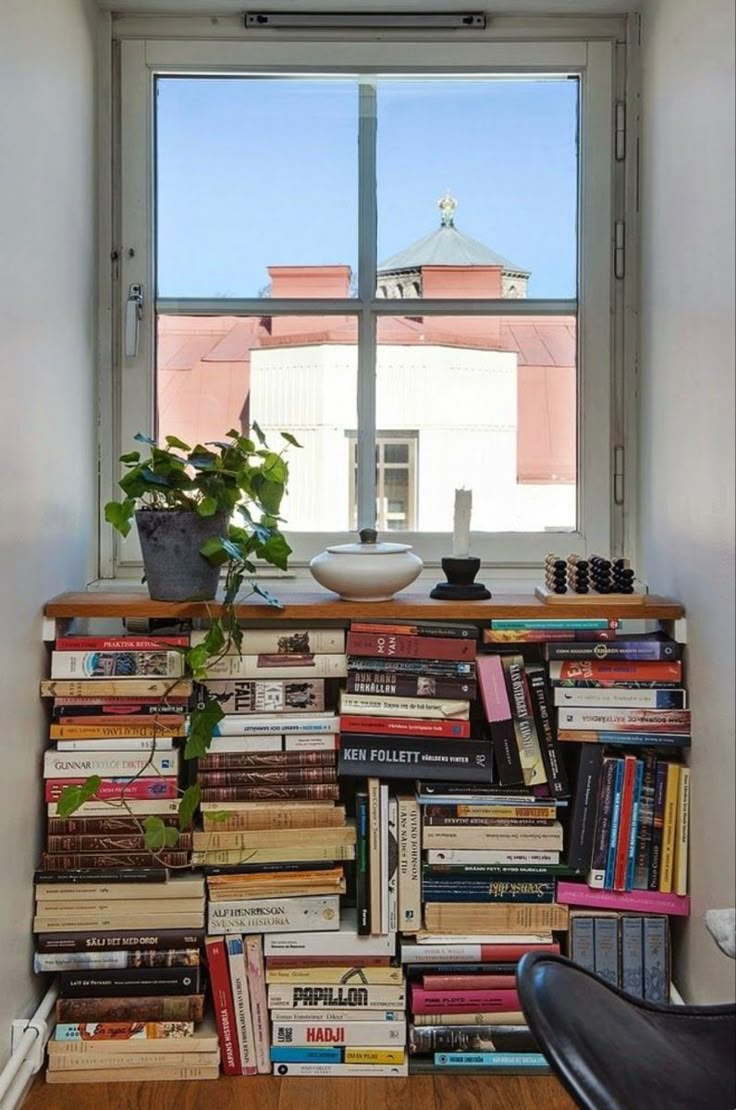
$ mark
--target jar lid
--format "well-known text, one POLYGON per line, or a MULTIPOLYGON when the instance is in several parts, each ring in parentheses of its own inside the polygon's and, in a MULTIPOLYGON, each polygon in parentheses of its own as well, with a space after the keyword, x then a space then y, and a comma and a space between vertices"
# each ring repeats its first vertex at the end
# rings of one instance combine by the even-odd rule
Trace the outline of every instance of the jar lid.
POLYGON ((327 552, 341 554, 382 555, 403 553, 412 550, 411 545, 392 542, 378 542, 377 532, 372 529, 364 529, 360 531, 360 542, 326 547, 327 552))

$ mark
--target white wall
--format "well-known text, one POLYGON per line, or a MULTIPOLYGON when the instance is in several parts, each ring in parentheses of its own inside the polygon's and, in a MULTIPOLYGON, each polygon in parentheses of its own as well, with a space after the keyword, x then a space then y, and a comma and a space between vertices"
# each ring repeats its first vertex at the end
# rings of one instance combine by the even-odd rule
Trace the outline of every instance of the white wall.
POLYGON ((689 1002, 723 1001, 734 998, 734 964, 721 954, 706 932, 702 916, 707 908, 734 906, 734 565, 734 0, 653 0, 644 8, 643 39, 642 229, 641 480, 642 563, 645 576, 655 590, 682 599, 688 611, 689 681, 693 714, 691 861, 692 916, 679 945, 675 979, 689 1002))
POLYGON ((81 587, 93 574, 93 534, 95 525, 94 218, 94 34, 92 17, 83 0, 2 0, 0 7, 0 413, 2 424, 2 479, 0 483, 0 704, 3 716, 0 815, 0 1066, 9 1050, 9 1020, 28 1012, 43 985, 31 975, 32 872, 40 849, 39 814, 43 807, 38 771, 46 721, 38 697, 38 681, 46 664, 40 638, 40 612, 45 599, 62 590, 81 587))

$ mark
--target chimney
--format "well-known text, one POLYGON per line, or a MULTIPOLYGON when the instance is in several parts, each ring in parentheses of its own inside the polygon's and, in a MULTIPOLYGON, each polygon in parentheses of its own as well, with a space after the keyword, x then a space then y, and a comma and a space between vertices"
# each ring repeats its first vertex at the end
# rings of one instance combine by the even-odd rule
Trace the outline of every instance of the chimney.
MULTIPOLYGON (((271 298, 276 299, 340 299, 349 297, 351 270, 347 265, 326 266, 269 266, 268 271, 271 282, 271 298)), ((272 319, 272 336, 281 336, 322 332, 344 321, 344 317, 297 317, 276 315, 272 319)))

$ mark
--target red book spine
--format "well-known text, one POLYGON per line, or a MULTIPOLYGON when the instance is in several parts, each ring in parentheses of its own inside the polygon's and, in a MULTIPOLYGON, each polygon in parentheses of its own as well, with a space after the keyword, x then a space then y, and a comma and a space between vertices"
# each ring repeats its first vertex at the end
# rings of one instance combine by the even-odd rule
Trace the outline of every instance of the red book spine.
POLYGON ((554 942, 549 944, 489 944, 480 946, 480 956, 481 962, 512 962, 520 959, 528 951, 539 951, 549 954, 560 954, 560 947, 559 943, 554 942))
POLYGON ((462 739, 470 737, 470 722, 454 720, 398 718, 350 715, 342 715, 340 719, 341 732, 381 735, 403 735, 415 737, 428 736, 449 737, 462 739))
POLYGON ((347 653, 352 656, 414 658, 433 660, 441 659, 466 661, 476 659, 476 642, 471 640, 435 637, 407 636, 388 634, 362 633, 350 631, 347 637, 347 653))
POLYGON ((200 800, 210 802, 288 799, 305 800, 339 800, 339 788, 337 784, 330 783, 324 784, 306 783, 300 784, 203 788, 200 800))
POLYGON ((413 986, 411 993, 411 1009, 416 1014, 436 1014, 486 1012, 513 1012, 522 1010, 518 994, 515 990, 447 991, 429 991, 413 986))
POLYGON ((626 756, 625 759, 619 825, 616 847, 616 855, 614 869, 614 890, 625 890, 629 843, 633 808, 633 798, 637 760, 635 756, 626 756))
POLYGON ((91 650, 124 651, 152 651, 165 650, 170 647, 189 647, 190 640, 188 635, 178 635, 166 636, 162 635, 154 637, 138 637, 134 636, 114 637, 74 636, 57 638, 54 645, 56 650, 83 651, 91 650))
POLYGON ((235 1014, 229 978, 229 972, 224 939, 207 937, 205 941, 208 963, 212 997, 222 1056, 222 1068, 225 1075, 241 1075, 241 1062, 239 1048, 235 1031, 235 1014))
POLYGON ((268 770, 230 769, 200 772, 198 778, 202 788, 272 785, 321 784, 337 780, 337 772, 335 767, 315 766, 317 767, 299 767, 268 770))
MULTIPOLYGON (((106 800, 119 799, 123 793, 126 799, 175 799, 178 795, 178 784, 176 778, 154 776, 149 778, 127 779, 103 779, 93 797, 97 800, 106 800)), ((68 779, 48 779, 45 783, 45 799, 47 803, 58 801, 65 787, 82 785, 88 780, 84 778, 72 778, 68 779)))
POLYGON ((454 992, 463 991, 516 990, 516 975, 490 974, 488 975, 454 975, 450 976, 434 975, 424 975, 422 979, 423 989, 427 991, 449 991, 454 992))
MULTIPOLYGON (((558 681, 597 681, 604 682, 612 680, 625 682, 630 681, 656 682, 663 681, 680 683, 682 676, 682 666, 680 661, 666 662, 653 661, 597 660, 561 660, 558 681)), ((556 666, 553 675, 558 675, 556 666)))

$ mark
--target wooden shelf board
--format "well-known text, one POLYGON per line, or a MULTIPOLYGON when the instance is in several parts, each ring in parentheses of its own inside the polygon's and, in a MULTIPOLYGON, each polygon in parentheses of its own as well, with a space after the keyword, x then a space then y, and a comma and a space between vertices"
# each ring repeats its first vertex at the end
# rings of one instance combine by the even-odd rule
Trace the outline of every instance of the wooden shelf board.
MULTIPOLYGON (((314 620, 336 621, 356 619, 389 619, 393 621, 422 619, 488 621, 492 619, 549 618, 551 608, 531 593, 519 595, 500 594, 488 600, 471 602, 433 600, 426 594, 405 592, 388 602, 371 603, 343 601, 327 591, 309 593, 293 592, 273 586, 272 590, 284 604, 278 610, 261 599, 246 600, 237 607, 241 620, 273 621, 314 620)), ((207 618, 219 612, 218 602, 164 602, 151 600, 146 591, 120 590, 63 593, 49 600, 44 611, 49 618, 124 618, 207 618)), ((684 608, 674 600, 648 594, 635 608, 624 601, 619 608, 609 603, 605 607, 606 616, 635 617, 641 620, 676 620, 684 615, 684 608)), ((574 608, 577 617, 595 617, 601 614, 600 599, 592 598, 587 602, 579 601, 574 608)))

